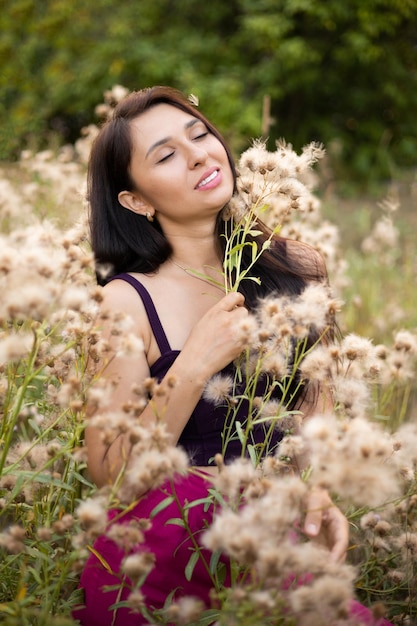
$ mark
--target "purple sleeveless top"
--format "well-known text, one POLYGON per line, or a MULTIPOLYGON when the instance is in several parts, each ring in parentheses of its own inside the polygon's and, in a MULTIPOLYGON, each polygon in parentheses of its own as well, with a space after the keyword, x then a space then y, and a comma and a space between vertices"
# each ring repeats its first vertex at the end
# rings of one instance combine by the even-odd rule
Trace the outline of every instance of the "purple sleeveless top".
MULTIPOLYGON (((240 401, 239 407, 234 409, 232 414, 225 403, 217 406, 202 397, 197 404, 186 425, 179 439, 178 444, 185 449, 189 457, 190 465, 205 466, 212 465, 215 454, 222 453, 226 462, 242 455, 242 445, 237 434, 236 422, 240 422, 244 431, 248 412, 248 400, 240 401)), ((120 279, 129 283, 137 292, 141 298, 147 314, 151 328, 162 356, 149 368, 151 376, 160 382, 172 365, 180 352, 171 348, 149 292, 139 281, 127 273, 115 275, 112 279, 120 279)), ((257 458, 274 453, 283 433, 275 428, 271 431, 268 422, 256 425, 251 428, 248 443, 255 447, 257 458)), ((255 396, 261 396, 270 385, 270 380, 262 380, 258 385, 255 396)), ((231 364, 220 373, 230 376, 234 379, 236 371, 235 365, 231 364)), ((237 397, 242 394, 245 388, 245 382, 235 385, 233 395, 237 397)))

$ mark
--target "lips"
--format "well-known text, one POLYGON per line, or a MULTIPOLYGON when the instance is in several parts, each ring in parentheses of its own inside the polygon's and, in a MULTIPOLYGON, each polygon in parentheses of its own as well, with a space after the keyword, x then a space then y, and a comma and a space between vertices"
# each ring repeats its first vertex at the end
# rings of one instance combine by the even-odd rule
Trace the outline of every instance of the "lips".
POLYGON ((217 168, 211 168, 210 170, 204 173, 204 174, 197 184, 195 188, 195 189, 199 189, 204 187, 209 184, 216 179, 219 174, 219 169, 217 168))

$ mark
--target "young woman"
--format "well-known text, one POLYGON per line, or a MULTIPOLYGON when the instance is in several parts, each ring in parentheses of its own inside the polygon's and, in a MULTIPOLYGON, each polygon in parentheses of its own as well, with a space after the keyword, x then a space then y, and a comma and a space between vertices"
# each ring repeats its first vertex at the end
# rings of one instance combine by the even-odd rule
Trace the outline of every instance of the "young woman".
MULTIPOLYGON (((224 416, 201 396, 208 381, 219 371, 233 371, 233 362, 245 348, 240 328, 261 297, 271 293, 300 294, 309 282, 325 280, 325 269, 319 254, 305 245, 277 238, 255 265, 260 284, 245 280, 238 293, 225 294, 218 284, 224 253, 222 211, 234 192, 236 175, 232 156, 216 128, 181 94, 169 87, 155 87, 131 94, 117 106, 111 119, 104 125, 93 146, 89 168, 88 190, 91 209, 91 239, 103 292, 102 311, 122 311, 133 319, 133 329, 145 348, 134 360, 115 351, 104 373, 113 391, 106 410, 109 414, 137 401, 135 387, 152 377, 159 382, 158 391, 140 415, 140 423, 151 428, 161 414, 172 443, 187 451, 190 465, 203 471, 177 480, 176 493, 181 503, 202 498, 207 491, 210 473, 216 472, 212 459, 221 451, 224 416), (108 273, 101 279, 103 267, 108 273)), ((190 582, 183 573, 191 552, 182 527, 164 523, 175 515, 175 502, 163 511, 145 532, 144 548, 155 556, 155 564, 141 589, 147 606, 160 609, 170 594, 196 596, 208 604, 211 584, 204 569, 197 564, 190 582)), ((125 609, 108 610, 115 601, 125 600, 128 594, 118 588, 120 564, 125 554, 117 543, 104 534, 96 543, 81 580, 86 604, 76 615, 85 626, 134 625, 145 623, 140 614, 125 609)), ((312 536, 324 534, 333 560, 344 560, 348 539, 347 521, 325 492, 314 492, 306 504, 305 532, 312 536)), ((93 479, 100 488, 115 481, 133 446, 127 435, 120 434, 112 443, 105 440, 96 426, 87 427, 88 466, 93 479)), ((136 494, 139 503, 122 518, 127 528, 131 519, 144 519, 166 497, 168 486, 136 494)), ((213 511, 201 505, 192 508, 189 522, 195 532, 211 523, 213 511)), ((292 406, 307 414, 320 394, 307 388, 293 399, 292 406)), ((236 438, 223 452, 226 462, 241 455, 241 445, 236 438)), ((260 224, 259 243, 268 236, 260 224)), ((280 432, 276 432, 270 450, 279 442, 280 432)), ((256 441, 260 441, 265 431, 252 433, 256 441)))

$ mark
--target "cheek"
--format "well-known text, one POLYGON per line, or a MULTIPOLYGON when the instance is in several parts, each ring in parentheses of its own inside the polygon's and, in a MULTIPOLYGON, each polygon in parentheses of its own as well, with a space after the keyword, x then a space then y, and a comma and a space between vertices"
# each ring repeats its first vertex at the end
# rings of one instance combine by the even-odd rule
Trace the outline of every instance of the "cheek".
POLYGON ((235 181, 234 178, 233 173, 230 167, 230 165, 228 162, 228 170, 229 174, 228 175, 228 179, 230 187, 230 193, 233 194, 235 185, 235 181))
POLYGON ((158 211, 163 211, 168 209, 177 203, 183 201, 184 193, 184 180, 172 173, 154 176, 153 176, 147 180, 144 188, 143 197, 146 197, 147 201, 158 211))
POLYGON ((234 185, 234 176, 229 161, 227 154, 222 145, 221 147, 221 151, 222 157, 221 161, 224 163, 225 167, 225 171, 229 172, 227 173, 233 191, 234 185))
POLYGON ((178 177, 175 177, 172 172, 169 173, 160 171, 160 172, 145 173, 141 178, 141 182, 138 186, 138 190, 149 202, 166 196, 172 193, 172 191, 178 183, 178 177))

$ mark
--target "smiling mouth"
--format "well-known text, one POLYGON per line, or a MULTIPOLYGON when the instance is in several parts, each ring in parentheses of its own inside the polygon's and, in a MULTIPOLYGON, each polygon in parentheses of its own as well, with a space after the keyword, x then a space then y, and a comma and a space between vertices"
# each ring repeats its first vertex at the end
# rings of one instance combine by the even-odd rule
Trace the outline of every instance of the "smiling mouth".
POLYGON ((216 169, 214 172, 202 180, 196 187, 196 189, 200 188, 205 185, 209 183, 216 178, 219 172, 220 171, 216 169))

